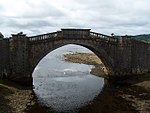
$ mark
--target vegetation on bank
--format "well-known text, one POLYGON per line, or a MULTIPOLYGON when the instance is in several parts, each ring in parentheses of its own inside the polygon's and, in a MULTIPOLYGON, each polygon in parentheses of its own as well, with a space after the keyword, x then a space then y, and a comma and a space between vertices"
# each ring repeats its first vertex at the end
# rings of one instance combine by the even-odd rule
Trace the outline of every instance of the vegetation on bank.
MULTIPOLYGON (((150 43, 150 34, 143 34, 139 35, 126 35, 129 37, 133 39, 134 39, 148 43, 150 43)), ((113 36, 116 38, 120 38, 122 36, 116 35, 113 36)))
POLYGON ((147 43, 150 43, 150 34, 145 34, 141 35, 138 35, 130 37, 132 38, 143 41, 147 43))
POLYGON ((74 53, 72 54, 64 54, 65 60, 65 61, 70 62, 77 63, 81 63, 91 65, 97 65, 103 63, 101 61, 95 54, 91 53, 74 53))
POLYGON ((4 37, 2 33, 0 31, 0 39, 3 39, 4 37))

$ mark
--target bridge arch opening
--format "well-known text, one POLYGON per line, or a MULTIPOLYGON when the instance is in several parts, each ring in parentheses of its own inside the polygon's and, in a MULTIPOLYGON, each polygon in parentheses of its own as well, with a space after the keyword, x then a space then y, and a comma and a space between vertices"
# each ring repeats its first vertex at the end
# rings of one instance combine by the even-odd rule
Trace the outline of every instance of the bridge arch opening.
MULTIPOLYGON (((74 44, 75 45, 80 46, 89 50, 94 54, 96 55, 94 56, 97 56, 101 63, 103 68, 102 69, 104 70, 104 74, 107 74, 112 71, 111 59, 109 57, 105 51, 106 50, 104 50, 101 48, 95 48, 90 45, 86 44, 87 45, 83 44, 77 43, 72 43, 68 42, 70 43, 65 43, 65 44, 60 42, 51 49, 49 49, 43 52, 42 48, 40 52, 39 50, 39 54, 40 54, 42 55, 37 57, 39 58, 33 59, 32 60, 30 63, 31 67, 32 67, 31 69, 31 73, 33 72, 35 68, 42 59, 50 53, 62 47, 66 46, 70 44, 74 44)), ((38 51, 37 52, 38 54, 38 51)))
MULTIPOLYGON (((96 55, 94 56, 92 52, 88 49, 81 46, 73 45, 66 45, 52 51, 43 58, 39 63, 35 69, 33 73, 33 77, 34 87, 35 87, 34 92, 39 95, 38 96, 41 102, 44 104, 46 103, 48 106, 46 107, 51 107, 59 111, 59 110, 62 111, 74 108, 78 105, 80 107, 82 103, 86 103, 90 100, 93 100, 96 95, 98 95, 103 87, 104 83, 104 79, 99 77, 94 76, 92 75, 91 77, 89 70, 94 66, 82 64, 70 63, 61 61, 65 59, 63 55, 65 54, 69 55, 69 54, 73 55, 77 55, 81 56, 85 53, 89 53, 89 58, 92 57, 96 57, 96 55), (88 95, 85 95, 85 91, 86 93, 88 95)), ((80 57, 79 60, 86 59, 80 57)), ((95 59, 99 61, 99 58, 95 59)), ((96 60, 92 61, 95 62, 95 61, 96 60)), ((75 57, 76 58, 79 56, 75 57)))
MULTIPOLYGON (((59 57, 60 59, 58 60, 63 60, 64 62, 66 58, 66 62, 78 63, 83 64, 92 65, 96 67, 92 69, 92 75, 94 71, 94 74, 99 76, 104 77, 103 75, 105 74, 109 74, 108 73, 107 67, 108 68, 107 62, 102 56, 102 60, 101 57, 93 48, 83 45, 75 44, 67 44, 63 45, 60 45, 59 47, 53 48, 54 49, 47 53, 46 54, 46 55, 40 58, 40 60, 36 65, 33 70, 32 76, 34 75, 36 70, 43 65, 44 65, 44 61, 46 64, 46 59, 51 60, 53 60, 53 58, 49 56, 54 53, 58 51, 57 50, 59 51, 59 49, 64 48, 64 51, 58 52, 58 55, 54 57, 59 57), (62 56, 60 55, 63 54, 62 56), (70 58, 72 59, 69 59, 70 58)), ((50 61, 49 63, 51 64, 50 61)), ((47 68, 49 68, 48 66, 47 68)))

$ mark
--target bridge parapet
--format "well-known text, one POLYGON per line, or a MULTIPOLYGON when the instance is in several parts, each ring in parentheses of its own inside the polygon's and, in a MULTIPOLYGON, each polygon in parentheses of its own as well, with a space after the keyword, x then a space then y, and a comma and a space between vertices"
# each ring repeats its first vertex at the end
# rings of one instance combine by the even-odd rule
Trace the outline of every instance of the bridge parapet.
POLYGON ((57 37, 60 32, 59 30, 58 32, 54 32, 40 35, 34 36, 29 37, 29 41, 31 42, 36 41, 49 39, 57 37))
POLYGON ((99 38, 107 40, 105 41, 114 42, 118 42, 118 38, 116 38, 102 34, 94 32, 90 32, 91 39, 92 38, 99 38))
POLYGON ((117 43, 118 42, 118 38, 116 38, 102 34, 94 32, 90 32, 90 29, 61 29, 61 31, 54 32, 40 35, 28 37, 29 38, 29 42, 33 42, 45 40, 49 39, 53 39, 57 37, 65 38, 67 39, 72 38, 76 38, 74 37, 79 38, 81 38, 79 39, 84 38, 91 38, 95 39, 93 38, 98 38, 106 41, 109 42, 117 43))
POLYGON ((62 34, 63 38, 76 38, 74 37, 79 38, 88 38, 90 35, 90 29, 60 29, 62 30, 62 34))

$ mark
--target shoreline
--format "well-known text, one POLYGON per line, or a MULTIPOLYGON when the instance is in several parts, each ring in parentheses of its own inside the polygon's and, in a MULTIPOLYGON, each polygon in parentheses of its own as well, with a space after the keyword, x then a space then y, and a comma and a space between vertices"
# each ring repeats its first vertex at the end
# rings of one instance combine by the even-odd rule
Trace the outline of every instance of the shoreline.
POLYGON ((65 57, 64 61, 74 63, 84 64, 88 65, 92 65, 95 66, 91 69, 90 73, 96 76, 102 77, 105 78, 106 76, 107 71, 103 63, 102 62, 95 54, 91 53, 75 53, 73 54, 64 54, 64 59, 65 57))

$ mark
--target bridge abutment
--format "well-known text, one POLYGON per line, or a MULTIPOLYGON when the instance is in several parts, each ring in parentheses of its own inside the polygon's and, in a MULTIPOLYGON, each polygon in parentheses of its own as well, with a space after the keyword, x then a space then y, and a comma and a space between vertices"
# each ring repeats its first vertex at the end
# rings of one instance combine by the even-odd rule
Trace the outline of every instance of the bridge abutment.
POLYGON ((9 55, 10 65, 9 63, 10 67, 10 74, 9 79, 14 80, 12 81, 19 82, 20 84, 27 85, 31 85, 32 83, 32 76, 29 70, 30 70, 29 61, 28 62, 29 58, 29 48, 28 41, 29 41, 26 35, 22 33, 17 33, 19 34, 12 34, 12 36, 9 41, 9 51, 10 57, 9 55))

